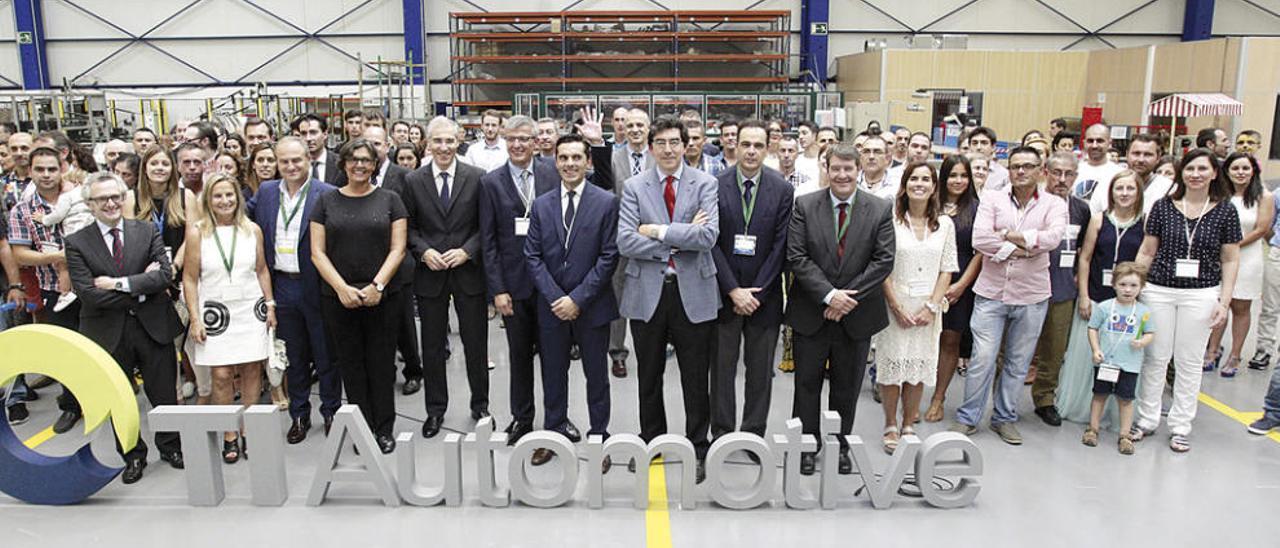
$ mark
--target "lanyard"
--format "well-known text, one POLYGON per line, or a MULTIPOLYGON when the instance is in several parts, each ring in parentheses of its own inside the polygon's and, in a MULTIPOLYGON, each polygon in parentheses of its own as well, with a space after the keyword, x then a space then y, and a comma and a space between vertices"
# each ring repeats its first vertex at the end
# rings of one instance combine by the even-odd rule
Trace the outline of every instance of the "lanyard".
POLYGON ((1200 214, 1196 220, 1196 224, 1194 230, 1190 226, 1190 219, 1188 213, 1189 209, 1185 198, 1181 201, 1183 209, 1182 213, 1184 220, 1184 233, 1187 243, 1187 253, 1186 258, 1191 260, 1194 239, 1203 218, 1207 213, 1210 198, 1207 197, 1203 205, 1200 209, 1200 214))
MULTIPOLYGON (((1115 337, 1110 346, 1104 353, 1104 357, 1114 357, 1114 352, 1124 340, 1124 336, 1128 332, 1122 332, 1115 337)), ((1137 322, 1136 313, 1137 302, 1136 301, 1125 318, 1125 324, 1128 326, 1136 326, 1137 322)), ((1121 318, 1115 312, 1116 302, 1113 301, 1107 318, 1108 326, 1108 332, 1114 334, 1115 332, 1110 330, 1110 325, 1121 318)))
POLYGON ((216 225, 214 228, 214 237, 220 256, 229 278, 231 277, 235 259, 235 252, 238 238, 239 228, 233 226, 233 234, 231 244, 230 258, 224 249, 216 225))
POLYGON ((524 208, 523 217, 527 218, 530 213, 530 207, 531 197, 525 194, 525 186, 529 181, 529 177, 533 176, 532 172, 527 170, 523 170, 517 175, 526 174, 527 172, 524 183, 521 183, 518 178, 515 182, 517 186, 516 190, 524 208))
MULTIPOLYGON (((744 218, 744 234, 748 234, 756 201, 760 193, 760 185, 757 181, 749 203, 741 194, 744 189, 744 178, 740 168, 737 171, 737 179, 739 190, 739 195, 742 203, 744 218)), ((760 179, 762 171, 757 173, 756 179, 760 179)))
MULTIPOLYGON (((281 217, 284 222, 284 227, 287 231, 292 221, 296 216, 305 200, 309 187, 309 179, 300 189, 297 200, 293 206, 292 210, 286 214, 282 201, 282 206, 280 212, 281 217)), ((286 200, 288 197, 287 192, 282 185, 282 195, 286 200)))
POLYGON ((159 233, 163 232, 167 214, 163 208, 155 208, 152 214, 152 220, 156 227, 157 232, 159 233))
MULTIPOLYGON (((846 216, 845 222, 837 227, 836 238, 838 242, 844 237, 851 222, 853 208, 856 203, 858 193, 856 189, 851 198, 848 207, 848 212, 846 216)), ((835 214, 838 216, 838 203, 837 205, 835 214)))
POLYGON ((1122 239, 1129 229, 1136 225, 1139 216, 1135 215, 1134 219, 1122 229, 1112 214, 1108 213, 1108 221, 1111 222, 1116 233, 1112 258, 1113 267, 1119 263, 1119 258, 1118 254, 1122 239))

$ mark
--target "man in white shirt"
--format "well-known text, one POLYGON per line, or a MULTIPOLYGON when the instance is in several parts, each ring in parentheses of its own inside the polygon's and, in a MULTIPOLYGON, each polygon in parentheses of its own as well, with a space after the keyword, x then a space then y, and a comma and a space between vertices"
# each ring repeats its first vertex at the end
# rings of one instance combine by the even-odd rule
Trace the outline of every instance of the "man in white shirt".
POLYGON ((863 141, 861 153, 862 167, 857 183, 859 188, 865 190, 878 197, 892 201, 896 195, 898 188, 898 181, 892 181, 887 176, 887 166, 889 159, 889 151, 885 139, 879 135, 869 136, 863 141))
MULTIPOLYGON (((1134 171, 1143 189, 1143 213, 1149 212, 1156 201, 1168 194, 1174 183, 1168 178, 1154 174, 1153 170, 1160 157, 1161 145, 1156 136, 1149 134, 1138 134, 1131 139, 1126 156, 1127 169, 1134 171)), ((1095 213, 1105 211, 1110 193, 1110 179, 1099 184, 1089 200, 1091 210, 1095 213)))
POLYGON ((482 138, 469 147, 463 160, 486 172, 506 164, 508 157, 505 143, 500 135, 500 129, 503 122, 503 117, 498 111, 488 110, 482 115, 481 124, 482 138))
POLYGON ((536 123, 536 131, 534 141, 536 150, 535 161, 542 161, 549 162, 549 165, 554 166, 555 158, 555 144, 559 136, 559 129, 556 120, 548 117, 540 118, 536 123))
POLYGON ((1112 178, 1125 168, 1109 160, 1108 153, 1111 148, 1110 130, 1105 124, 1092 124, 1085 132, 1082 141, 1082 146, 1086 157, 1079 163, 1077 179, 1072 188, 1072 195, 1087 201, 1093 202, 1092 198, 1096 189, 1103 188, 1104 196, 1112 178))

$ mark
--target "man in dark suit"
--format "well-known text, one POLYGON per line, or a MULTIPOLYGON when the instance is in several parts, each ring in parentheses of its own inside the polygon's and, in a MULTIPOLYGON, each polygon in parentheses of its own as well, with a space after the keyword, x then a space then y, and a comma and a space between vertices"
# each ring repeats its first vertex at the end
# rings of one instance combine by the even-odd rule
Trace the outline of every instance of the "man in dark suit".
POLYGON ((339 186, 344 176, 338 166, 338 156, 328 149, 328 127, 327 122, 323 117, 309 113, 301 116, 298 120, 298 130, 299 134, 305 142, 309 153, 309 178, 319 180, 334 186, 339 186))
POLYGON ((279 173, 284 179, 264 182, 248 204, 249 217, 262 229, 266 262, 271 271, 273 292, 277 303, 277 336, 285 342, 289 364, 286 371, 292 423, 286 438, 291 445, 303 442, 311 427, 311 382, 313 371, 319 380, 320 413, 324 423, 324 431, 328 435, 333 416, 341 405, 342 388, 340 374, 329 353, 330 342, 320 312, 320 278, 312 262, 308 218, 322 195, 335 190, 331 185, 309 178, 307 146, 299 137, 284 137, 275 145, 279 173))
POLYGON ((767 129, 760 121, 750 120, 739 125, 738 150, 739 161, 735 168, 723 170, 718 177, 719 235, 716 247, 712 249, 723 306, 719 312, 717 332, 717 357, 711 372, 712 435, 716 437, 735 431, 737 426, 735 388, 740 349, 743 357, 745 382, 742 430, 764 436, 770 404, 772 372, 783 310, 781 273, 785 262, 785 243, 792 210, 793 188, 775 171, 762 166, 768 143, 767 129))
MULTIPOLYGON (((525 248, 529 272, 537 289, 537 309, 545 411, 544 429, 568 434, 568 375, 570 347, 575 344, 579 347, 586 381, 590 426, 588 434, 607 437, 610 414, 609 376, 607 358, 610 321, 620 316, 610 280, 618 258, 616 240, 618 201, 612 192, 584 182, 589 147, 582 136, 571 134, 560 138, 557 143, 557 168, 561 181, 558 191, 544 193, 534 201, 525 248)), ((538 449, 530 460, 535 465, 545 464, 553 454, 547 449, 538 449)))
POLYGON ((426 419, 423 428, 423 437, 432 438, 439 432, 449 402, 444 354, 449 303, 452 298, 459 321, 459 333, 463 344, 469 388, 471 416, 476 420, 489 416, 487 353, 487 310, 480 227, 481 178, 484 174, 472 166, 456 161, 458 124, 446 118, 438 116, 428 124, 427 137, 432 160, 406 176, 403 197, 409 216, 409 248, 418 265, 413 283, 422 326, 426 419))
MULTIPOLYGON (((172 268, 159 233, 150 222, 123 219, 122 213, 127 187, 117 176, 107 173, 94 173, 81 188, 97 222, 65 238, 68 272, 81 303, 80 332, 98 344, 126 369, 136 365, 142 374, 146 394, 152 406, 177 405, 174 338, 181 332, 181 325, 167 291, 172 275, 172 268)), ((163 459, 174 468, 181 469, 185 466, 177 432, 155 432, 155 442, 163 459)), ((136 446, 123 455, 125 460, 124 484, 141 480, 148 449, 140 435, 136 446)))
MULTIPOLYGON (((784 318, 794 331, 795 389, 792 415, 801 418, 804 434, 819 435, 819 410, 825 369, 829 366, 830 381, 829 408, 841 415, 839 474, 853 472, 845 436, 851 432, 871 337, 888 325, 888 315, 881 285, 892 271, 896 247, 892 217, 893 203, 857 189, 860 156, 851 144, 838 144, 825 157, 830 190, 808 194, 797 199, 787 238, 787 259, 795 278, 784 318)), ((815 469, 815 453, 803 453, 800 466, 802 474, 812 474, 815 469)))

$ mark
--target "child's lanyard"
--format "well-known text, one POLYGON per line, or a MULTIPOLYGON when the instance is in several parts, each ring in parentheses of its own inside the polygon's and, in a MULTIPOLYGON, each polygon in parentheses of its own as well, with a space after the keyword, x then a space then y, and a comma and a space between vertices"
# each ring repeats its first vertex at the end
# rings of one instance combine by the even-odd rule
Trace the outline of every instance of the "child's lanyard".
MULTIPOLYGON (((1104 362, 1107 362, 1106 358, 1114 356, 1114 352, 1124 340, 1125 336, 1128 332, 1123 332, 1116 336, 1108 349, 1104 351, 1104 362)), ((1137 323, 1136 310, 1137 303, 1135 302, 1125 319, 1126 326, 1136 326, 1137 323)), ((1108 317, 1108 327, 1120 318, 1115 312, 1116 302, 1113 300, 1108 317)))

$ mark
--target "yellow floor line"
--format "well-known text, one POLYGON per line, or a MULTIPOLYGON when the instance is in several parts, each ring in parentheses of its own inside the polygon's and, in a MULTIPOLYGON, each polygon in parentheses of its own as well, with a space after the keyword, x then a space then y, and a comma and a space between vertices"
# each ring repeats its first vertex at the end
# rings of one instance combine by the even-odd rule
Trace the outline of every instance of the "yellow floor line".
POLYGON ((659 457, 653 461, 649 467, 649 501, 646 513, 646 547, 651 548, 668 548, 672 546, 668 508, 667 487, 663 459, 659 457))
MULTIPOLYGON (((1200 402, 1236 421, 1246 426, 1261 416, 1261 413, 1247 413, 1238 411, 1212 397, 1205 393, 1201 392, 1198 397, 1200 402)), ((1280 432, 1273 431, 1265 436, 1276 442, 1280 442, 1280 432)))
POLYGON ((44 443, 55 436, 52 425, 44 430, 25 440, 24 444, 29 448, 33 449, 44 443))

